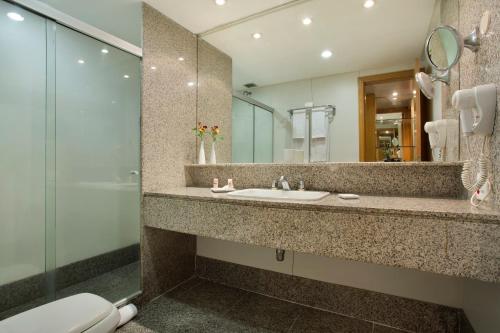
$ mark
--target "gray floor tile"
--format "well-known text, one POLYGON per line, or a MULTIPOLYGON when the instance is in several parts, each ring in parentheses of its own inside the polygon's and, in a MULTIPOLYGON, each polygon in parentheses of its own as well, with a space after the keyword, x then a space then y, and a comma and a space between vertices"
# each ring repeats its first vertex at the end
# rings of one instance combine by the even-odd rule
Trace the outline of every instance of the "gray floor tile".
POLYGON ((248 294, 248 292, 238 289, 228 287, 205 280, 198 284, 186 290, 178 289, 164 296, 179 303, 182 303, 200 311, 211 313, 227 313, 231 308, 235 304, 242 299, 242 297, 248 294))
POLYGON ((376 292, 289 275, 221 261, 213 259, 197 256, 197 273, 202 277, 210 280, 239 288, 264 294, 336 313, 409 331, 422 333, 433 332, 458 332, 461 324, 467 324, 459 318, 461 310, 453 308, 376 292))
POLYGON ((226 318, 243 326, 251 327, 255 329, 268 330, 274 332, 287 332, 301 311, 301 306, 291 303, 255 294, 249 293, 233 308, 227 313, 226 318))
POLYGON ((311 309, 307 309, 302 312, 289 332, 298 333, 302 332, 315 333, 371 333, 373 328, 373 324, 369 322, 363 321, 318 310, 311 309))
POLYGON ((170 332, 174 333, 181 332, 246 332, 250 333, 265 332, 272 332, 257 328, 241 322, 235 321, 225 315, 229 310, 238 301, 233 296, 240 291, 222 286, 215 286, 210 283, 190 290, 194 292, 177 291, 167 294, 146 305, 134 320, 118 330, 119 333, 155 333, 170 332), (199 299, 193 299, 194 293, 201 295, 199 299), (216 297, 207 299, 202 298, 209 294, 216 297))
POLYGON ((175 290, 179 290, 179 291, 183 290, 187 290, 191 289, 196 286, 197 286, 206 281, 205 279, 201 279, 197 277, 194 277, 184 282, 175 288, 175 290))
POLYGON ((376 325, 375 324, 373 333, 404 333, 407 331, 403 331, 393 328, 392 328, 385 326, 376 325))

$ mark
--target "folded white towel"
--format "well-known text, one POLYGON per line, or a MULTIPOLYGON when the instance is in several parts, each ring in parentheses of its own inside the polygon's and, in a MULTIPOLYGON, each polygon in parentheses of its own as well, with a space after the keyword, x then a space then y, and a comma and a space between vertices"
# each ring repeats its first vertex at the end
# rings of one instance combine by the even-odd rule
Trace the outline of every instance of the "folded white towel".
POLYGON ((313 111, 312 114, 311 132, 312 138, 325 138, 327 135, 327 130, 328 122, 326 117, 326 113, 323 111, 313 111))
POLYGON ((306 126, 306 114, 305 110, 303 111, 296 111, 293 113, 292 120, 293 131, 292 135, 293 139, 303 139, 305 138, 306 126))

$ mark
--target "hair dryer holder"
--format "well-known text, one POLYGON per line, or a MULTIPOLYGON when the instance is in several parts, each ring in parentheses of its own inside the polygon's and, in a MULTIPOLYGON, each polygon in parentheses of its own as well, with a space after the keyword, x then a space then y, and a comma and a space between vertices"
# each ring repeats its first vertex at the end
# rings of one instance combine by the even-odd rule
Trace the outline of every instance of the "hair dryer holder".
POLYGON ((492 135, 495 120, 497 97, 497 90, 495 84, 487 84, 468 89, 459 90, 455 92, 452 98, 452 106, 460 111, 461 115, 461 125, 462 131, 466 136, 475 135, 488 136, 492 135))

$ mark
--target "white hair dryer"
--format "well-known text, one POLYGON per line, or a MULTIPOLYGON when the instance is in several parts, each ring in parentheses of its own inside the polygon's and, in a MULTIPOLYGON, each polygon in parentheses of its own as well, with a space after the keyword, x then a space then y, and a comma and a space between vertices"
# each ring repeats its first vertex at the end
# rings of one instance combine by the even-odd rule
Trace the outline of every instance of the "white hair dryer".
POLYGON ((443 119, 435 121, 426 122, 424 126, 424 130, 428 135, 434 161, 452 161, 458 159, 458 120, 452 119, 443 119))
POLYGON ((497 97, 495 84, 488 84, 468 89, 460 90, 455 92, 452 98, 452 106, 460 111, 461 117, 461 124, 462 130, 465 136, 470 136, 475 134, 483 136, 492 136, 496 109, 496 103, 497 97))
POLYGON ((464 163, 462 175, 462 182, 465 188, 473 193, 471 200, 471 205, 478 206, 491 193, 491 185, 488 179, 489 177, 488 158, 485 153, 486 147, 489 141, 488 137, 492 135, 493 131, 496 109, 497 92, 495 84, 490 84, 457 91, 452 98, 452 106, 460 111, 460 115, 461 127, 464 134, 469 157, 464 163), (483 142, 480 155, 477 161, 478 165, 478 172, 475 180, 473 177, 472 172, 475 162, 470 148, 469 139, 471 135, 478 135, 483 137, 483 142))

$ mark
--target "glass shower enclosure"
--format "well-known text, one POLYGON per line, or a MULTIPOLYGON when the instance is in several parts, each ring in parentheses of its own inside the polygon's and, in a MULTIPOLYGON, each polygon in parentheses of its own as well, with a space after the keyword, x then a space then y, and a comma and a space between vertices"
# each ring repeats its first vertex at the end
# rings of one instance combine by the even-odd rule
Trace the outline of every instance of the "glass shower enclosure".
POLYGON ((274 119, 273 117, 274 109, 250 98, 243 96, 233 96, 232 113, 232 163, 273 163, 273 145, 274 119))
POLYGON ((140 58, 7 2, 0 2, 0 146, 0 319, 55 299, 82 292, 96 293, 112 302, 118 302, 137 294, 140 289, 139 261, 140 177, 140 58))

